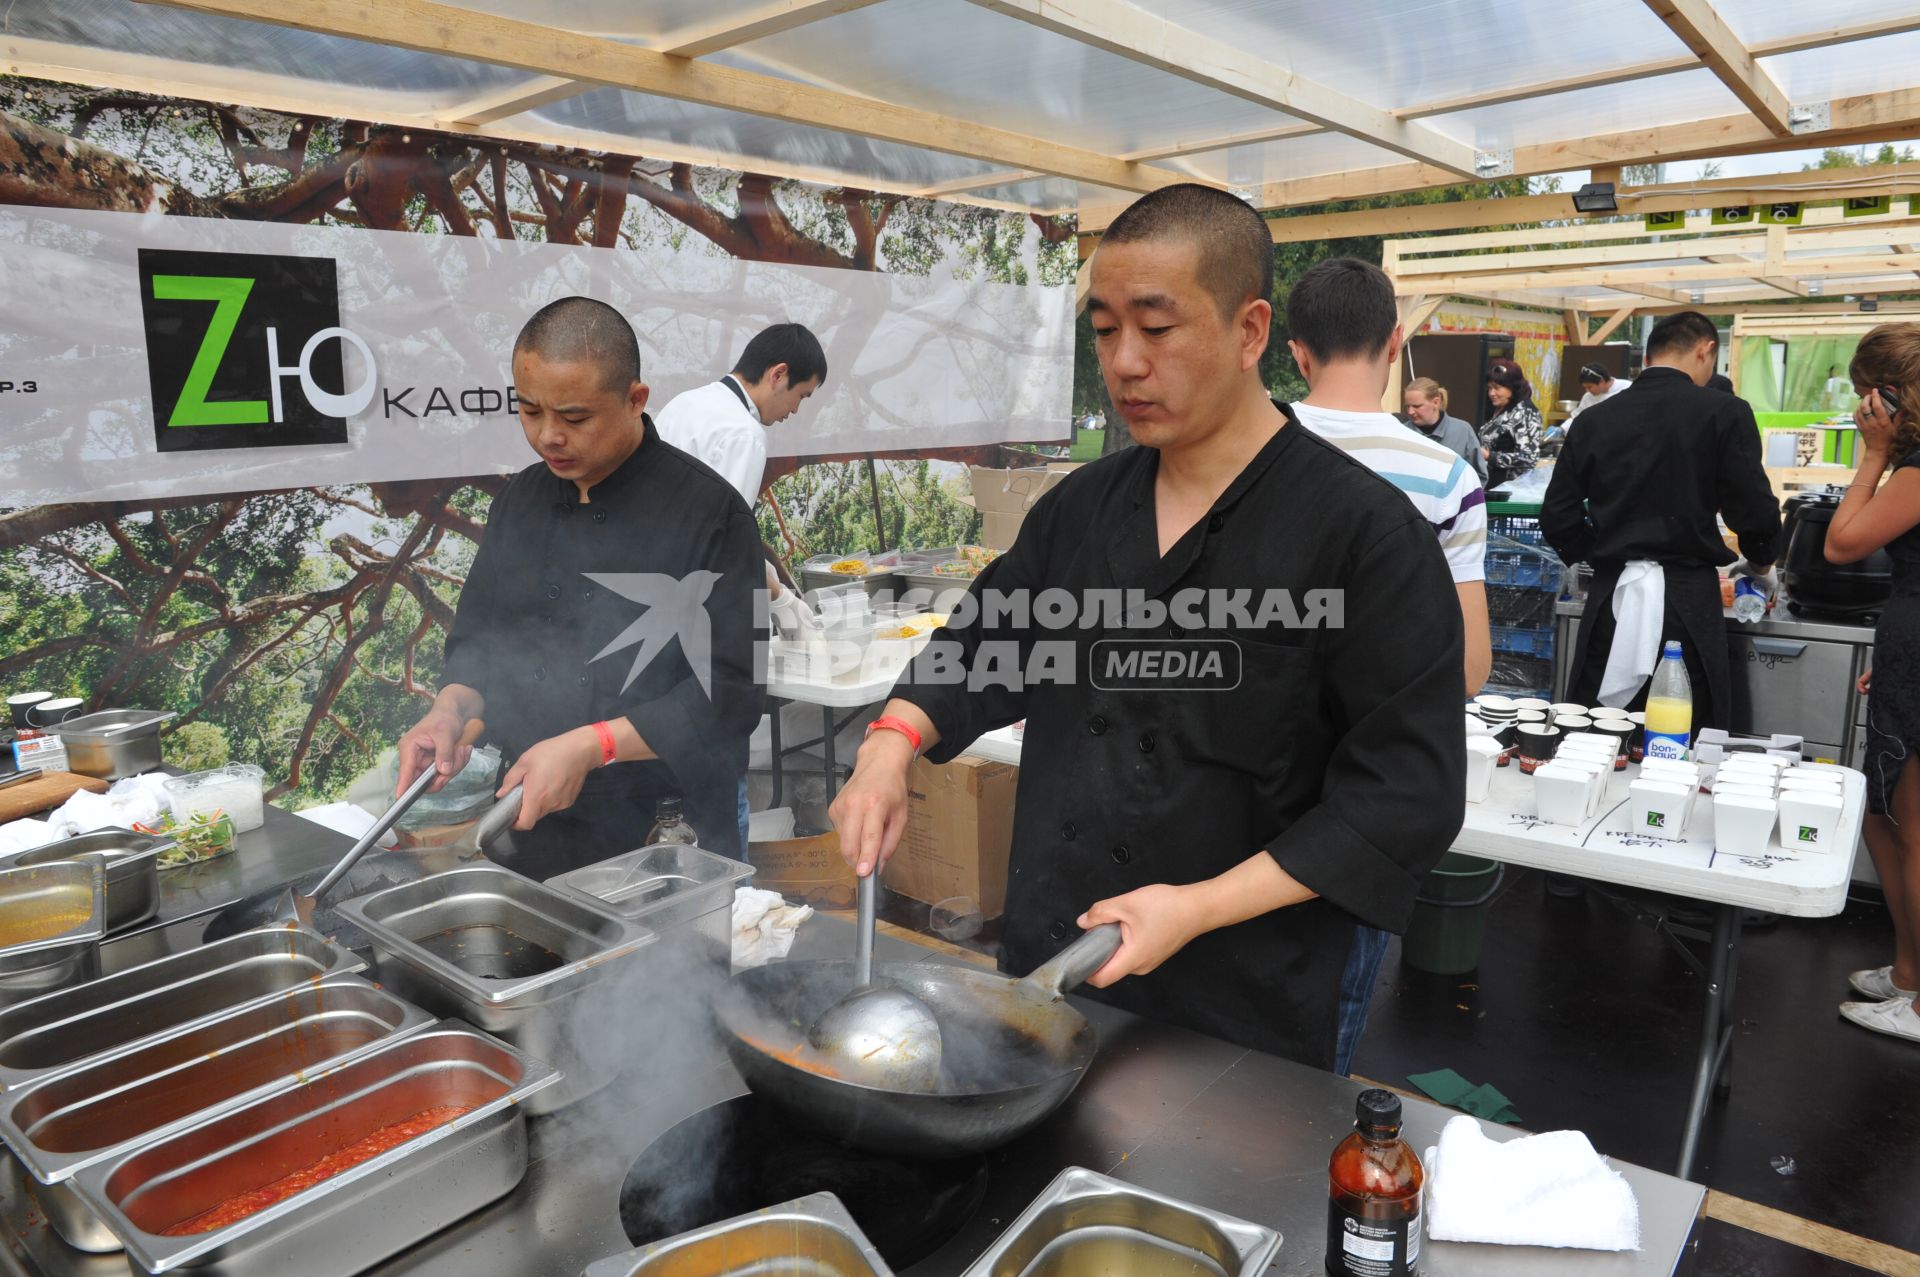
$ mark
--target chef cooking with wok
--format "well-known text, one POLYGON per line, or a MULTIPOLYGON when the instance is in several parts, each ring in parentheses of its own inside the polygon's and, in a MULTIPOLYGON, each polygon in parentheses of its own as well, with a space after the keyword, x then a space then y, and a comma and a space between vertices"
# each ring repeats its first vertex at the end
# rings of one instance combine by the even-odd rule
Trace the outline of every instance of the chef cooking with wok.
POLYGON ((1333 1064, 1341 976, 1356 924, 1404 930, 1420 880, 1448 848, 1465 812, 1461 611, 1433 530, 1398 490, 1300 424, 1266 393, 1258 367, 1271 336, 1272 242, 1265 222, 1243 202, 1219 190, 1180 184, 1143 197, 1112 223, 1092 261, 1088 307, 1107 390, 1139 445, 1079 469, 1034 505, 1011 548, 975 580, 971 597, 901 678, 831 810, 845 856, 860 875, 879 872, 898 844, 908 815, 907 774, 917 754, 945 763, 985 731, 1026 719, 1003 937, 1001 967, 1024 974, 1086 929, 1116 922, 1123 943, 1090 980, 1097 997, 1134 1012, 1326 1069, 1333 1064))

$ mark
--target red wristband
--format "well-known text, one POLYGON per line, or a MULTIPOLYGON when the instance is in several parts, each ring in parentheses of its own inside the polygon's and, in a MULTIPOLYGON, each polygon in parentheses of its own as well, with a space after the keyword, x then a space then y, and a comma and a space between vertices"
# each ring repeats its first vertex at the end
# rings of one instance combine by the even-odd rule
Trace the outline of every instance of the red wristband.
POLYGON ((867 727, 863 740, 871 736, 874 731, 882 729, 897 731, 905 736, 910 742, 916 757, 922 748, 922 735, 910 724, 897 716, 882 716, 872 721, 867 727))
POLYGON ((616 760, 617 749, 614 736, 607 722, 602 721, 592 724, 592 728, 598 738, 602 753, 601 763, 602 767, 616 760))

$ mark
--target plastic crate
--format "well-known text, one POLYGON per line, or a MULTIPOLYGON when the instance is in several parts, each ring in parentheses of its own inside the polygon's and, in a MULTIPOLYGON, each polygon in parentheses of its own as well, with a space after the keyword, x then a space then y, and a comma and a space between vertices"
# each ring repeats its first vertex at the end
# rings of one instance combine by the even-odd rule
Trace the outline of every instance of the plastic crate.
POLYGON ((1551 660, 1496 652, 1484 691, 1519 698, 1537 698, 1552 701, 1553 665, 1551 660))
POLYGON ((1501 586, 1489 586, 1487 590, 1487 604, 1489 620, 1493 625, 1533 629, 1553 627, 1555 620, 1556 592, 1536 589, 1501 586))
POLYGON ((1560 592, 1564 571, 1561 562, 1551 551, 1540 545, 1490 531, 1484 560, 1486 581, 1489 587, 1507 587, 1560 592))
POLYGON ((1550 661, 1553 655, 1554 637, 1552 628, 1526 628, 1497 625, 1491 627, 1492 649, 1497 652, 1534 657, 1550 661))
POLYGON ((1545 546, 1538 517, 1491 513, 1487 514, 1487 524, 1490 540, 1497 537, 1504 537, 1523 544, 1538 547, 1545 546))

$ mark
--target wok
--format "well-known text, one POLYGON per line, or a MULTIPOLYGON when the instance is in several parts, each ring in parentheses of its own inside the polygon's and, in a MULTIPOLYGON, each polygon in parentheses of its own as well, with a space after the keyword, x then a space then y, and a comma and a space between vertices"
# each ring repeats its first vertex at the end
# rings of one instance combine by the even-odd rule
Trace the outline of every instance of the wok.
POLYGON ((732 1061, 752 1091, 848 1144, 868 1150, 920 1159, 946 1158, 990 1149, 1014 1140, 1050 1115, 1075 1090, 1096 1050, 1096 1033, 1063 996, 1104 964, 1120 946, 1120 928, 1110 924, 1092 929, 1023 980, 944 963, 896 963, 876 966, 875 973, 927 1003, 940 1023, 943 1047, 940 1085, 932 1093, 884 1089, 832 1076, 807 1043, 807 1029, 855 985, 853 962, 780 962, 733 976, 716 1001, 716 1018, 732 1061))
MULTIPOLYGON (((365 853, 320 901, 309 925, 344 947, 364 951, 371 947, 371 939, 337 912, 332 904, 414 881, 475 857, 510 827, 518 816, 523 790, 517 786, 483 813, 468 833, 448 846, 412 852, 376 851, 365 853)), ((202 943, 209 943, 285 919, 282 908, 290 890, 287 883, 250 894, 215 913, 203 934, 202 943)), ((310 895, 321 880, 334 870, 328 869, 304 877, 292 884, 291 891, 310 895)))

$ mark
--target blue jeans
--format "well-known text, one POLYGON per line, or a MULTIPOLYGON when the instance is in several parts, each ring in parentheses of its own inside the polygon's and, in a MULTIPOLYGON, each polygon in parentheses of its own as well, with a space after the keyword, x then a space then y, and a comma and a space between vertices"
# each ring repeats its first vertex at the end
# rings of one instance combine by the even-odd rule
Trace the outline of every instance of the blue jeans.
POLYGON ((1356 929, 1341 982, 1334 1072, 1342 1076, 1349 1075, 1358 1043, 1366 1027, 1380 967, 1389 943, 1389 932, 1359 925, 1356 929))
POLYGON ((747 773, 743 772, 739 781, 738 792, 739 857, 743 862, 748 859, 747 849, 749 844, 749 816, 748 781, 747 773))

